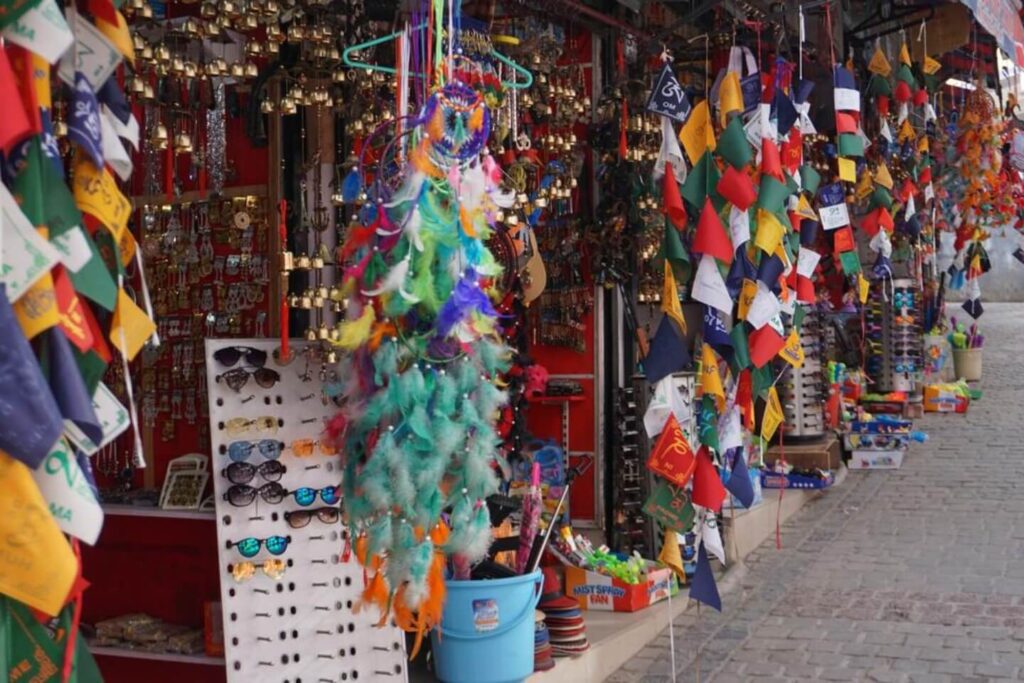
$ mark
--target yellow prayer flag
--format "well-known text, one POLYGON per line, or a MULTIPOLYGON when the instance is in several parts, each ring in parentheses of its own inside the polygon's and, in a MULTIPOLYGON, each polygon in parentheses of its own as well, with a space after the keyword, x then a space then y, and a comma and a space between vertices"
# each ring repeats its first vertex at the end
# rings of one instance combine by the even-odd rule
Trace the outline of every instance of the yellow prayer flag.
POLYGON ((661 308, 662 312, 674 320, 679 326, 682 334, 686 333, 686 323, 683 315, 679 298, 677 285, 671 265, 666 258, 664 265, 664 282, 662 295, 661 308))
POLYGON ((885 163, 881 163, 874 173, 874 182, 891 191, 893 188, 893 180, 890 172, 885 163))
POLYGON ((80 210, 95 217, 109 229, 116 241, 120 241, 132 211, 131 203, 120 191, 111 174, 105 169, 97 169, 84 153, 79 152, 75 158, 73 183, 74 197, 77 205, 80 210))
POLYGON ((0 536, 5 540, 5 552, 0 553, 0 592, 52 616, 60 612, 77 575, 77 562, 66 539, 55 521, 28 468, 5 453, 0 452, 0 536))
POLYGON ((891 65, 880 47, 877 46, 868 66, 869 70, 873 73, 883 77, 888 77, 891 72, 891 65))
POLYGON ((714 396, 720 412, 724 409, 725 399, 725 394, 724 389, 719 371, 717 357, 710 345, 705 342, 702 346, 701 377, 701 382, 702 394, 714 396))
POLYGON ((918 151, 923 154, 929 153, 930 149, 930 142, 927 136, 922 136, 918 142, 918 151))
POLYGON ((856 183, 856 162, 850 158, 838 157, 838 171, 840 180, 851 183, 856 183))
POLYGON ((692 165, 696 165, 706 150, 715 148, 715 138, 707 100, 704 100, 693 108, 690 116, 681 129, 679 135, 680 140, 692 165))
POLYGON ((52 109, 52 97, 50 81, 50 73, 51 65, 42 57, 31 52, 32 79, 34 91, 38 106, 42 109, 48 110, 52 109))
POLYGON ((796 213, 802 218, 810 220, 817 221, 818 217, 805 195, 801 193, 799 196, 796 213))
POLYGON ((862 200, 871 195, 874 189, 873 184, 873 175, 866 173, 860 176, 858 183, 855 189, 855 195, 858 201, 862 200))
POLYGON ((906 43, 904 43, 901 45, 899 58, 901 63, 908 66, 911 66, 911 59, 908 47, 906 43))
POLYGON ((781 241, 786 230, 785 228, 775 215, 769 212, 759 209, 757 215, 757 227, 754 245, 769 254, 773 253, 781 241))
POLYGON ((128 27, 125 19, 121 12, 117 10, 117 24, 112 24, 99 17, 95 17, 95 25, 100 31, 129 62, 134 65, 135 61, 134 47, 128 27))
POLYGON ((860 303, 864 304, 867 302, 870 290, 870 283, 864 276, 862 272, 858 272, 858 295, 860 303))
POLYGON ((37 281, 12 305, 22 331, 28 339, 32 339, 41 332, 59 324, 60 317, 52 275, 48 272, 37 281))
POLYGON ((113 345, 129 360, 133 359, 156 330, 156 325, 122 288, 118 292, 118 300, 114 313, 109 338, 113 345))
POLYGON ((761 432, 762 439, 771 440, 779 426, 784 422, 784 414, 782 410, 781 403, 775 386, 774 385, 769 388, 766 406, 762 417, 761 432))
POLYGON ((680 581, 685 581, 686 577, 678 542, 677 532, 671 529, 666 529, 661 550, 658 557, 658 561, 672 570, 678 576, 680 581))
POLYGON ((927 75, 933 75, 939 71, 942 67, 941 63, 931 57, 926 55, 924 58, 922 68, 923 72, 927 75))
POLYGON ((736 112, 742 113, 744 109, 744 104, 742 91, 740 83, 739 74, 734 71, 728 71, 721 84, 719 91, 719 104, 721 125, 724 129, 728 122, 728 114, 736 112))
POLYGON ((757 295, 758 289, 756 282, 748 279, 744 279, 739 297, 737 314, 739 320, 745 320, 750 307, 752 303, 757 295))
POLYGON ((784 347, 779 351, 778 356, 795 368, 803 367, 805 356, 800 337, 796 330, 792 330, 786 340, 784 347))
POLYGON ((907 141, 916 139, 916 133, 908 117, 903 123, 900 128, 898 135, 898 142, 903 143, 907 141))

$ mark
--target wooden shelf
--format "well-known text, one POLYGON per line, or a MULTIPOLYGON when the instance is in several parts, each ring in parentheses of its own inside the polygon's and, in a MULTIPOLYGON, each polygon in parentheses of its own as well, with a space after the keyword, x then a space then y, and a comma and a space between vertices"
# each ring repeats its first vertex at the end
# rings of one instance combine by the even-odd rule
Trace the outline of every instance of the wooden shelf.
POLYGON ((90 645, 89 650, 94 655, 169 662, 200 665, 225 666, 225 659, 203 655, 151 652, 118 647, 94 646, 90 645))
POLYGON ((574 403, 584 401, 587 397, 577 394, 579 395, 567 395, 563 396, 555 395, 550 395, 528 396, 527 399, 529 403, 548 403, 552 404, 565 403, 574 403))
POLYGON ((105 504, 101 506, 106 515, 159 518, 182 519, 206 521, 213 521, 216 513, 212 510, 166 510, 156 507, 126 505, 120 504, 105 504))

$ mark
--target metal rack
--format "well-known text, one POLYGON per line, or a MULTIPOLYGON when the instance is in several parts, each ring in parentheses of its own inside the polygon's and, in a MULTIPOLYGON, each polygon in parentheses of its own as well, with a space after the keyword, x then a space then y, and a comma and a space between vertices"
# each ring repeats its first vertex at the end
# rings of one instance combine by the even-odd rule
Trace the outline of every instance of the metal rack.
POLYGON ((826 433, 824 409, 825 387, 822 360, 825 356, 822 352, 825 342, 824 328, 825 324, 823 316, 818 311, 809 311, 802 322, 800 336, 805 358, 803 366, 799 368, 790 368, 779 387, 785 415, 786 438, 818 438, 826 433))

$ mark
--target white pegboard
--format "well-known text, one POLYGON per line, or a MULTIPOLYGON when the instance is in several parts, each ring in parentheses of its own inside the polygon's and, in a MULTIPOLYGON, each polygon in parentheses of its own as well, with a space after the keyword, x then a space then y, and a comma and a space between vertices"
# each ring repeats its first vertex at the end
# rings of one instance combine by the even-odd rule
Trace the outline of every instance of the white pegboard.
MULTIPOLYGON (((278 482, 290 492, 302 487, 321 488, 342 485, 341 455, 322 455, 318 447, 312 456, 298 458, 289 446, 297 439, 319 440, 324 424, 338 409, 323 397, 321 377, 331 370, 308 358, 306 341, 291 342, 292 362, 281 366, 275 358, 276 340, 256 339, 206 340, 212 451, 211 471, 216 499, 218 551, 228 683, 344 683, 366 681, 407 682, 403 632, 393 627, 377 628, 377 608, 353 612, 363 588, 363 571, 353 554, 345 561, 346 531, 342 523, 327 525, 314 518, 304 528, 292 529, 284 519, 284 512, 327 507, 319 496, 314 504, 302 508, 291 494, 278 504, 266 503, 259 495, 249 507, 233 507, 224 497, 232 484, 222 472, 231 462, 227 449, 231 442, 273 439, 286 444, 278 460, 288 469, 278 482), (218 349, 247 346, 267 352, 265 367, 280 374, 280 381, 271 388, 260 387, 252 376, 237 393, 215 377, 231 369, 213 359, 218 349), (277 535, 291 538, 285 553, 274 557, 264 547, 252 560, 255 564, 277 556, 289 565, 280 580, 273 580, 260 572, 241 584, 232 577, 231 566, 247 559, 227 543, 249 537, 265 538, 277 535), (253 430, 239 435, 229 434, 226 425, 234 418, 254 419, 267 416, 277 423, 277 432, 253 430)), ((257 465, 267 460, 255 449, 246 462, 257 465)), ((249 485, 258 488, 267 482, 257 473, 249 485)), ((254 368, 242 360, 232 367, 254 368)))

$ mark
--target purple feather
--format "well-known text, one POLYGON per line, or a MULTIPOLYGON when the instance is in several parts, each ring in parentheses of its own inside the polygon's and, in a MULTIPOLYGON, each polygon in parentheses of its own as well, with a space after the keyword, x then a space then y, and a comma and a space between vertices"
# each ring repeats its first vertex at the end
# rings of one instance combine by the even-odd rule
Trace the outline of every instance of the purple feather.
POLYGON ((443 337, 449 336, 455 327, 475 311, 490 317, 498 317, 488 297, 475 281, 465 278, 458 282, 448 300, 441 309, 438 315, 437 326, 439 335, 443 337))

